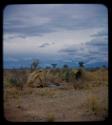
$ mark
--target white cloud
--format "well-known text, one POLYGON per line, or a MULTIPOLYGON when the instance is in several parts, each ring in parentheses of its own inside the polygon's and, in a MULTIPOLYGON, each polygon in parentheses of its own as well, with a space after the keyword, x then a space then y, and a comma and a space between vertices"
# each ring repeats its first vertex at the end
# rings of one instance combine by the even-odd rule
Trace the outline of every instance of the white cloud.
MULTIPOLYGON (((96 46, 97 42, 102 45, 103 43, 105 44, 106 39, 102 42, 101 34, 102 28, 105 33, 108 31, 106 14, 107 12, 105 7, 96 5, 71 5, 73 4, 67 5, 62 4, 56 5, 50 5, 46 4, 48 5, 29 5, 23 6, 25 5, 19 6, 17 5, 13 6, 9 6, 5 9, 4 14, 4 26, 3 45, 4 49, 3 49, 5 57, 7 57, 7 55, 11 57, 15 56, 21 56, 25 55, 24 61, 25 60, 31 60, 31 55, 35 55, 38 57, 39 55, 41 59, 45 58, 55 60, 53 61, 65 60, 69 63, 71 59, 76 59, 78 60, 88 58, 87 56, 96 52, 96 53, 100 54, 95 57, 100 56, 99 59, 103 58, 101 55, 109 53, 104 52, 100 51, 101 47, 96 46), (76 50, 72 52, 68 52, 63 53, 59 51, 67 48, 76 50), (95 38, 92 38, 97 36, 98 35, 99 37, 95 38), (88 43, 90 43, 90 46, 88 46, 88 43), (100 36, 98 34, 100 32, 100 36), (96 43, 94 41, 95 39, 96 43)), ((105 49, 105 52, 107 48, 102 48, 102 50, 105 49)))
POLYGON ((46 34, 41 37, 42 36, 35 36, 23 38, 16 35, 9 35, 7 33, 6 37, 7 39, 4 39, 4 52, 9 53, 21 54, 24 53, 41 53, 50 55, 55 54, 57 54, 59 50, 65 48, 67 46, 76 46, 78 47, 81 43, 81 45, 86 43, 87 41, 91 40, 91 39, 90 35, 95 32, 99 30, 97 29, 95 29, 90 32, 90 30, 85 30, 87 29, 80 31, 73 31, 61 30, 57 32, 49 33, 46 34), (49 45, 45 47, 41 48, 39 47, 43 44, 45 44, 46 43, 50 44, 49 45), (8 38, 13 37, 12 39, 8 39, 8 38))

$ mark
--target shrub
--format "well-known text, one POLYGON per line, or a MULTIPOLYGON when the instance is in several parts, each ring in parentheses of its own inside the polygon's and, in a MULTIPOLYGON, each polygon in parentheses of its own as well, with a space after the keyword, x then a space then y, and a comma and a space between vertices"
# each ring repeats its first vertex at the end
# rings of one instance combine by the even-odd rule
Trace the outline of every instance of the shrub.
POLYGON ((69 82, 69 75, 70 77, 69 72, 68 70, 66 73, 65 71, 65 81, 68 82, 69 82))
POLYGON ((11 86, 14 86, 22 90, 23 88, 23 83, 22 78, 11 77, 9 80, 9 84, 10 82, 11 86))
POLYGON ((17 78, 13 77, 12 76, 9 80, 9 83, 12 85, 16 85, 17 83, 17 78))

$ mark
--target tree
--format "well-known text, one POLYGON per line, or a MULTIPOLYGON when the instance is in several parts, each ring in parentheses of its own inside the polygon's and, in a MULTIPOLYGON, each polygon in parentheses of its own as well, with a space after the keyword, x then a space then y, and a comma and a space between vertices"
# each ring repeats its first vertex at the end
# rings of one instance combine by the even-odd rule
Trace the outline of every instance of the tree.
POLYGON ((84 67, 84 62, 80 61, 79 64, 80 67, 84 67))
POLYGON ((102 65, 102 68, 106 68, 106 65, 102 65))
POLYGON ((62 68, 68 68, 68 65, 66 64, 62 66, 64 67, 62 68))
POLYGON ((36 59, 32 61, 31 67, 31 71, 35 70, 38 66, 39 65, 39 61, 40 60, 36 59))
POLYGON ((57 64, 51 64, 53 68, 56 68, 57 64))
POLYGON ((46 66, 45 69, 51 69, 51 67, 50 66, 46 66))

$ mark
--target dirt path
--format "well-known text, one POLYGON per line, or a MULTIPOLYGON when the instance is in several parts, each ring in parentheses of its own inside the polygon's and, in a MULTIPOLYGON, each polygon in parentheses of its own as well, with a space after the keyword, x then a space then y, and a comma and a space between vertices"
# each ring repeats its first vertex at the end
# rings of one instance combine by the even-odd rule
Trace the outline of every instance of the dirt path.
POLYGON ((72 88, 67 90, 62 89, 44 88, 27 88, 22 92, 20 92, 18 96, 16 93, 16 96, 8 94, 7 96, 8 92, 7 92, 5 97, 4 106, 5 116, 7 120, 12 121, 38 121, 89 121, 104 120, 107 114, 107 108, 106 110, 107 105, 108 93, 108 88, 105 86, 100 86, 98 87, 94 87, 93 89, 89 89, 75 90, 72 88), (94 95, 97 98, 100 109, 99 107, 96 112, 98 114, 95 114, 91 111, 90 110, 88 106, 88 99, 91 98, 91 100, 94 95))

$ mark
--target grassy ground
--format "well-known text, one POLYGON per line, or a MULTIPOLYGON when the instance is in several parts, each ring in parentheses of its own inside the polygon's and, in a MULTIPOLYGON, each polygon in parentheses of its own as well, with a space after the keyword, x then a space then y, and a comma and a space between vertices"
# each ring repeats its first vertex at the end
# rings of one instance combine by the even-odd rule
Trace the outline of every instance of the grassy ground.
POLYGON ((33 88, 25 86, 22 90, 15 88, 17 87, 9 86, 4 86, 4 115, 7 120, 12 121, 28 121, 26 122, 45 121, 51 122, 60 121, 96 121, 105 120, 105 119, 108 115, 108 71, 106 70, 96 70, 98 71, 91 72, 88 74, 92 77, 88 79, 87 80, 85 76, 84 84, 83 86, 78 88, 77 86, 74 90, 74 88, 72 83, 67 83, 65 82, 62 88, 51 88, 47 87, 43 88, 33 88))

